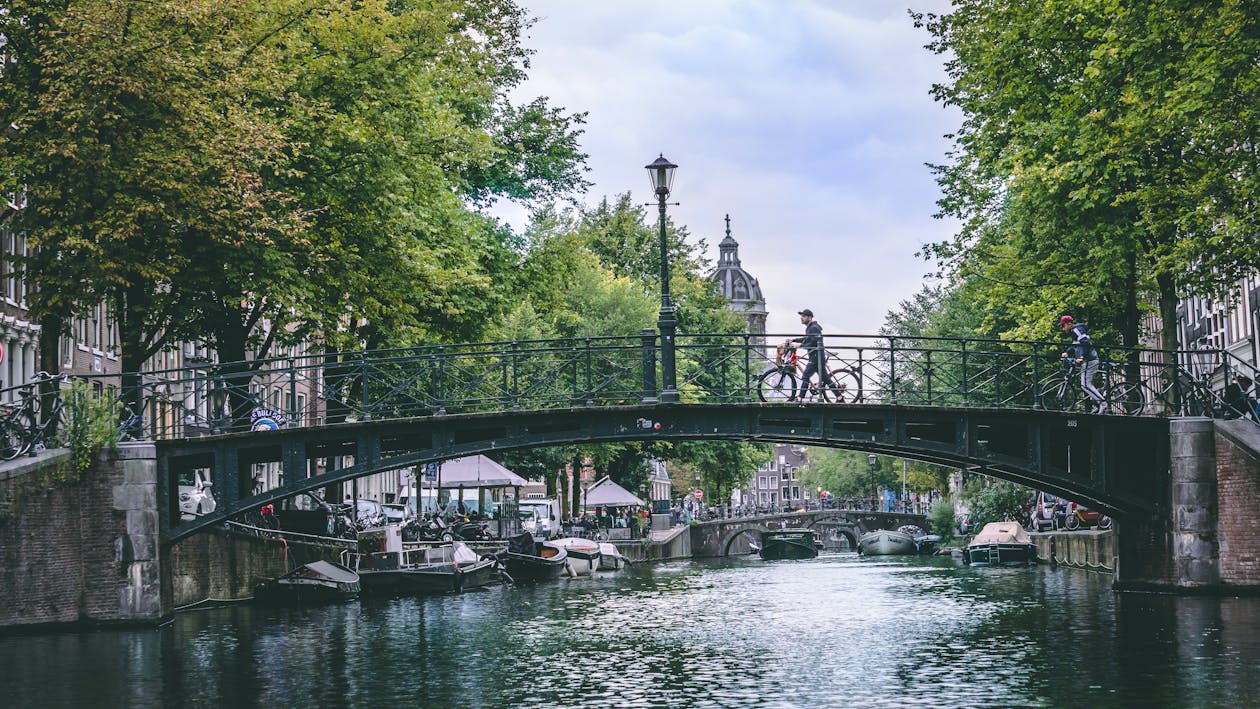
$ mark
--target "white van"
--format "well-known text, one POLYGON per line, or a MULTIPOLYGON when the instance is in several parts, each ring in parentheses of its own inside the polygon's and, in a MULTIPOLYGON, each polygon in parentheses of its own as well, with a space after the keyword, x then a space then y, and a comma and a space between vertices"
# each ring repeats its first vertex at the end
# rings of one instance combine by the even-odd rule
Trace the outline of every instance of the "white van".
POLYGON ((523 530, 528 531, 536 537, 547 538, 553 538, 559 534, 560 522, 560 507, 558 499, 529 499, 519 501, 518 508, 523 530))

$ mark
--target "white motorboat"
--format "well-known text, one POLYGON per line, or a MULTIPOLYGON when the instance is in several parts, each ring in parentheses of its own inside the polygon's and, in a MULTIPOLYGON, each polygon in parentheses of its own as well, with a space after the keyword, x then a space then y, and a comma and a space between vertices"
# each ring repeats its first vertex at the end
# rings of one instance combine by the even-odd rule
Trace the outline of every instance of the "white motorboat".
POLYGON ((620 570, 629 564, 629 560, 621 554, 616 545, 606 542, 602 542, 598 545, 600 553, 599 570, 620 570))
POLYGON ((599 567, 601 554, 599 544, 591 540, 580 538, 569 537, 552 540, 551 543, 566 550, 568 567, 571 575, 590 575, 599 567))
POLYGON ((895 530, 879 529, 862 535, 858 542, 858 553, 865 555, 901 555, 916 554, 918 550, 914 537, 907 533, 895 530))

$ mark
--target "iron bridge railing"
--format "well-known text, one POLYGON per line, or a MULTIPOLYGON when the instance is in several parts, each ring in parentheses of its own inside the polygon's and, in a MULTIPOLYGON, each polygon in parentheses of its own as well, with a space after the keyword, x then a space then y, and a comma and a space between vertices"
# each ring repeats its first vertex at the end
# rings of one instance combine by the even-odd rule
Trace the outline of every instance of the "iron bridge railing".
MULTIPOLYGON (((115 391, 127 406, 128 436, 147 439, 185 438, 231 432, 462 413, 656 403, 660 340, 653 331, 636 336, 439 345, 370 351, 326 353, 233 363, 209 363, 137 374, 84 377, 103 391, 115 391)), ((801 361, 791 363, 791 352, 771 344, 789 337, 745 334, 679 334, 675 344, 679 397, 682 403, 780 402, 797 395, 804 404, 839 406, 871 404, 925 406, 1087 410, 1092 404, 1060 361, 1065 343, 843 335, 824 337, 826 369, 834 376, 827 386, 801 386, 800 377, 810 353, 797 349, 801 361)), ((1174 351, 1097 347, 1101 362, 1095 385, 1106 395, 1106 413, 1117 415, 1213 415, 1224 407, 1221 391, 1235 372, 1257 379, 1254 367, 1221 351, 1174 351)), ((0 401, 19 402, 21 386, 0 391, 0 401)))

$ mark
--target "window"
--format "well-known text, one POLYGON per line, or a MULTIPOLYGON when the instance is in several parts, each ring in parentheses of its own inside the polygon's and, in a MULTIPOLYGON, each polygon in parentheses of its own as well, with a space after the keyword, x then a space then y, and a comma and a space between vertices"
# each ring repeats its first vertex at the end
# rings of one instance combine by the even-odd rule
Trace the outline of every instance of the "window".
POLYGON ((759 485, 757 486, 761 489, 764 489, 768 488, 767 480, 767 476, 760 476, 759 481, 759 485))
POLYGON ((782 490, 782 494, 784 501, 791 499, 790 494, 791 490, 787 487, 783 487, 782 490))
POLYGON ((792 486, 792 498, 797 499, 801 498, 801 492, 799 486, 792 486))

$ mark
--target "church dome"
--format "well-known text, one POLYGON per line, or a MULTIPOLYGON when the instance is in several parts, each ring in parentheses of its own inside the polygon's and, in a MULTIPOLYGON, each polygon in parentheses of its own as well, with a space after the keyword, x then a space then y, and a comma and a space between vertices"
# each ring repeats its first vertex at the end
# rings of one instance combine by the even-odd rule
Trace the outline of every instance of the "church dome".
POLYGON ((758 280, 742 268, 738 252, 738 244, 731 234, 729 215, 726 215, 726 237, 719 243, 719 255, 717 264, 709 279, 717 284, 719 291, 729 302, 735 311, 765 313, 765 301, 758 280))

